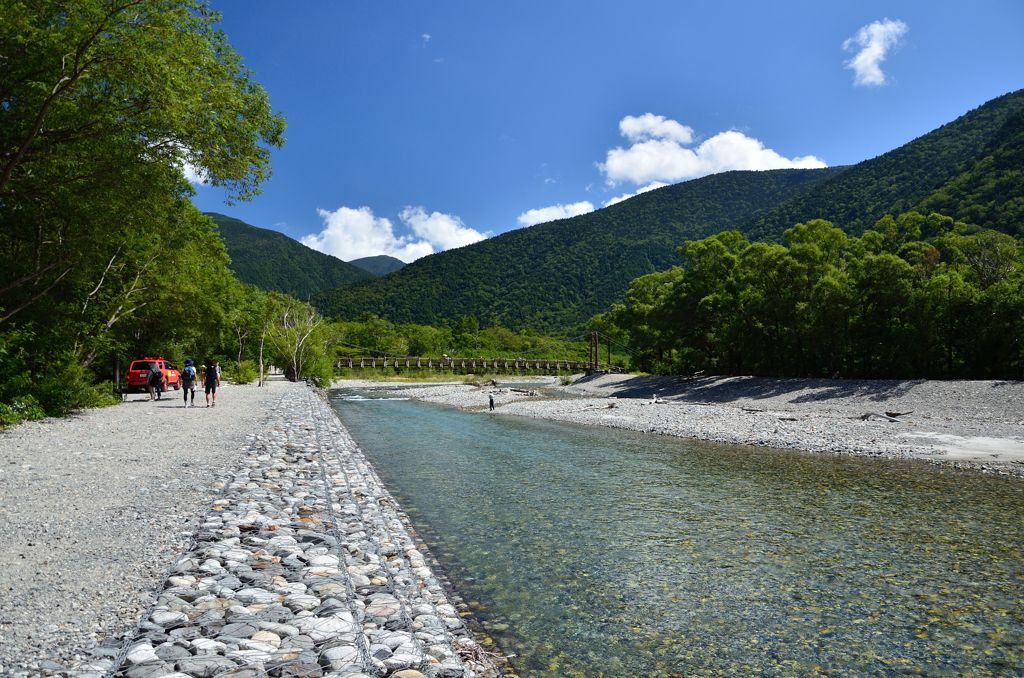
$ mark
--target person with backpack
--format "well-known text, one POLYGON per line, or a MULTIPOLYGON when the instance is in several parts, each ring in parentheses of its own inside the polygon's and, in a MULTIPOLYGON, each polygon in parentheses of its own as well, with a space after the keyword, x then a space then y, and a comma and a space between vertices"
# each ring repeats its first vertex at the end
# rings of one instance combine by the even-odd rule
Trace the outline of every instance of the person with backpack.
POLYGON ((203 367, 203 378, 207 407, 216 406, 216 389, 220 384, 219 371, 216 362, 212 359, 208 357, 203 367), (211 401, 211 393, 212 395, 212 404, 211 401))
POLYGON ((160 400, 163 389, 164 381, 164 376, 158 362, 151 362, 149 374, 147 381, 147 386, 150 396, 150 400, 160 400))
POLYGON ((196 369, 194 365, 194 361, 188 357, 185 362, 185 366, 181 374, 181 380, 185 404, 185 409, 190 406, 194 407, 195 386, 197 377, 196 369))

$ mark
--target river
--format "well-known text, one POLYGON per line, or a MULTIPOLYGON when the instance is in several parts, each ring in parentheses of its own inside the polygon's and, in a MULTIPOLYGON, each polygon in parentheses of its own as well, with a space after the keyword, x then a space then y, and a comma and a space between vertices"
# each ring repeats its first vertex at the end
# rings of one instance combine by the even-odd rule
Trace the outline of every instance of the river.
POLYGON ((935 468, 920 462, 849 458, 709 443, 506 416, 490 416, 401 399, 379 399, 380 391, 331 393, 336 411, 489 635, 523 676, 582 676, 891 675, 1022 675, 1024 664, 1024 481, 935 468))

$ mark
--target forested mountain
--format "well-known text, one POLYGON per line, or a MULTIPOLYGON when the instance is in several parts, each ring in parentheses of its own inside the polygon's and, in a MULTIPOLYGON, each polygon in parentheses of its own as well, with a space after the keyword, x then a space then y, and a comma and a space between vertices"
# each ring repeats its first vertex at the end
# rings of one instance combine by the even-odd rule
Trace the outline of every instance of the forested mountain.
MULTIPOLYGON (((860 234, 885 214, 899 214, 915 208, 954 179, 960 178, 959 190, 954 189, 948 200, 962 202, 962 209, 967 210, 971 191, 990 184, 986 180, 972 189, 972 179, 966 178, 979 168, 979 162, 1004 143, 1006 137, 1016 135, 1019 150, 1020 116, 1024 108, 1024 89, 994 99, 947 124, 892 151, 860 163, 803 195, 755 217, 739 229, 750 239, 779 240, 784 229, 815 218, 827 219, 850 234, 860 234)), ((985 219, 987 213, 975 212, 984 221, 975 221, 980 227, 1000 228, 985 219)), ((933 204, 944 213, 956 216, 946 209, 948 201, 936 199, 933 204)), ((1021 195, 1021 175, 1016 175, 1017 196, 1021 195)), ((990 195, 994 200, 1006 200, 1008 196, 990 195)), ((1012 161, 1011 155, 1001 159, 1012 161)))
POLYGON ((216 224, 231 259, 230 268, 241 281, 269 291, 283 292, 300 299, 308 299, 323 292, 349 283, 374 278, 373 274, 334 257, 312 249, 276 231, 256 227, 234 218, 216 213, 206 213, 216 224))
POLYGON ((323 296, 318 303, 326 313, 351 318, 370 311, 397 322, 441 323, 454 321, 464 315, 475 316, 486 324, 498 322, 508 327, 564 330, 584 321, 622 295, 633 278, 678 263, 677 248, 688 239, 700 238, 746 222, 757 212, 799 195, 844 170, 838 168, 819 170, 786 170, 722 173, 644 193, 629 200, 589 214, 515 230, 475 244, 423 258, 386 277, 336 290, 323 296))
POLYGON ((983 224, 990 228, 1024 237, 1024 109, 1009 118, 1001 131, 969 169, 957 175, 917 206, 917 211, 936 211, 970 223, 983 224))
POLYGON ((723 173, 655 190, 589 214, 514 231, 466 247, 428 256, 385 278, 344 287, 324 295, 317 302, 328 313, 352 318, 368 310, 399 322, 440 323, 471 314, 486 323, 498 322, 513 328, 529 327, 547 331, 569 331, 622 297, 632 278, 679 263, 677 248, 685 242, 733 228, 752 239, 780 240, 784 229, 815 218, 826 218, 848 233, 859 234, 884 215, 931 208, 987 228, 1019 233, 1024 192, 1021 157, 1024 89, 993 100, 938 129, 885 154, 846 168, 723 173))
POLYGON ((406 265, 405 262, 393 257, 385 255, 377 255, 351 260, 348 263, 372 274, 376 276, 382 276, 400 269, 406 265))

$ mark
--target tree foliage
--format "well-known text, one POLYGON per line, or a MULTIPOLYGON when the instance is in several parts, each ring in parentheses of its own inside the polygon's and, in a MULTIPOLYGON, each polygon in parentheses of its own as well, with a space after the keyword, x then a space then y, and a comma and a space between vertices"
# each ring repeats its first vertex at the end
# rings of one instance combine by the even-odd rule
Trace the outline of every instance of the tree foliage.
POLYGON ((81 405, 92 372, 109 377, 114 356, 162 353, 178 360, 184 352, 221 344, 221 328, 238 287, 227 266, 228 256, 211 222, 192 206, 182 168, 187 164, 200 171, 209 183, 222 186, 236 199, 250 198, 269 174, 269 148, 282 144, 283 120, 272 112, 264 90, 254 82, 216 25, 217 16, 199 0, 82 0, 78 2, 31 2, 0 0, 0 233, 0 374, 0 402, 11 403, 29 394, 50 414, 81 405))
POLYGON ((852 237, 824 219, 798 224, 785 232, 786 245, 749 241, 735 230, 684 244, 681 250, 686 265, 635 279, 624 301, 601 317, 626 333, 638 369, 669 373, 711 372, 791 376, 843 376, 873 378, 939 377, 1012 378, 1024 377, 1024 243, 1004 233, 973 227, 940 215, 911 212, 894 217, 886 215, 860 237, 852 237))

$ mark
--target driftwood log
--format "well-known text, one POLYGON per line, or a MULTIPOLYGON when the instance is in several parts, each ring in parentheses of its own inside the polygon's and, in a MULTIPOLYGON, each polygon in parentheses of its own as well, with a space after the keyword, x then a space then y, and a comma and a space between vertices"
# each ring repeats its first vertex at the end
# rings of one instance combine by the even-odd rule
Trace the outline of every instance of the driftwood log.
POLYGON ((873 419, 880 419, 891 422, 899 422, 899 419, 896 418, 887 414, 875 412, 868 412, 858 417, 853 417, 851 418, 867 421, 873 419))

